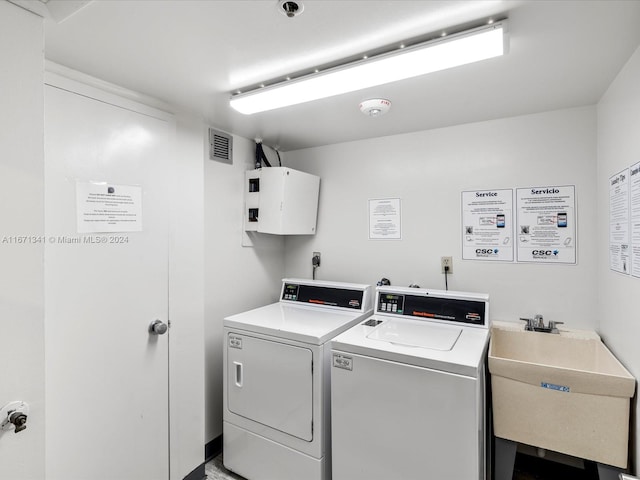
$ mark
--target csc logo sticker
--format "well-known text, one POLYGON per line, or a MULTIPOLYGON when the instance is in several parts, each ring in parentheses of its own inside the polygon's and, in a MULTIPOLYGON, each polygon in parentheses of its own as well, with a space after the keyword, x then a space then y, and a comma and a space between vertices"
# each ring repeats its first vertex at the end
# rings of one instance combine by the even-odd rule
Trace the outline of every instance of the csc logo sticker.
POLYGON ((535 258, 557 258, 559 253, 559 250, 533 250, 531 255, 535 258))
POLYGON ((495 249, 476 249, 475 251, 476 257, 487 257, 496 256, 499 251, 496 247, 495 249))

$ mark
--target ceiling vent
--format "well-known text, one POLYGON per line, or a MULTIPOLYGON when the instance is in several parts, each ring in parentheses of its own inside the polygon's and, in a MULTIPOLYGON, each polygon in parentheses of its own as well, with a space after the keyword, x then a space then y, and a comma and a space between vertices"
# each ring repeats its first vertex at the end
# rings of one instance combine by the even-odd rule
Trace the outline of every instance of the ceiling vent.
POLYGON ((233 137, 226 133, 210 128, 209 129, 209 159, 229 164, 233 163, 232 153, 233 149, 233 137))

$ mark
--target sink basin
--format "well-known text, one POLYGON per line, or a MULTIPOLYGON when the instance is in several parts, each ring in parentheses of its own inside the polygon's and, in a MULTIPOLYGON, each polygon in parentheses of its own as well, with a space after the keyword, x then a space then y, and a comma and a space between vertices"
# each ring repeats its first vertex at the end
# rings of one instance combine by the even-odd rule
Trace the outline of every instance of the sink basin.
POLYGON ((491 376, 494 428, 495 436, 623 468, 627 467, 627 458, 630 399, 635 392, 635 380, 606 347, 597 335, 577 336, 569 333, 553 334, 492 328, 488 364, 491 376))

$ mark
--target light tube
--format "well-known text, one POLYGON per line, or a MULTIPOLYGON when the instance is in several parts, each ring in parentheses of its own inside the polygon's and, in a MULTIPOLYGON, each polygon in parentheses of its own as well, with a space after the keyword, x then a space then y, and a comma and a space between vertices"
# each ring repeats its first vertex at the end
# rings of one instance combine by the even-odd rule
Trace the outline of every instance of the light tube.
POLYGON ((239 112, 247 115, 307 102, 418 76, 503 55, 505 53, 504 44, 505 21, 417 45, 313 74, 233 96, 230 101, 230 106, 239 112))

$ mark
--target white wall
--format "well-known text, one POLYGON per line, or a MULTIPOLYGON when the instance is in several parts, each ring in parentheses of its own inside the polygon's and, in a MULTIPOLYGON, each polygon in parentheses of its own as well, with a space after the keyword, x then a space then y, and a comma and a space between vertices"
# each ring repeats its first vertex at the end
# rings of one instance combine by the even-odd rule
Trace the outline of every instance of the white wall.
MULTIPOLYGON (((598 307, 599 329, 603 339, 614 353, 636 378, 640 378, 640 350, 638 343, 640 336, 640 323, 638 319, 638 300, 640 293, 640 279, 630 277, 612 272, 609 268, 609 210, 609 177, 640 160, 640 49, 638 49, 609 88, 598 105, 598 165, 597 174, 598 196, 598 286, 599 300, 598 307)), ((640 430, 636 414, 632 427, 633 446, 631 456, 635 464, 640 454, 640 447, 637 441, 640 430)), ((639 404, 636 396, 634 411, 639 404)))
POLYGON ((204 259, 204 186, 203 181, 204 169, 202 161, 203 149, 201 131, 201 122, 186 116, 178 116, 176 123, 176 148, 172 155, 171 208, 169 251, 169 317, 172 323, 170 337, 170 461, 171 479, 182 479, 204 461, 204 427, 205 420, 204 389, 204 272, 202 267, 204 259))
MULTIPOLYGON (((440 272, 440 256, 453 255, 453 274, 449 278, 449 289, 490 293, 493 319, 516 321, 518 317, 544 314, 546 318, 561 321, 574 328, 594 328, 596 324, 596 209, 595 186, 596 156, 596 107, 586 107, 538 114, 287 152, 284 158, 287 166, 321 176, 321 188, 317 234, 312 237, 287 237, 286 242, 286 276, 311 276, 311 252, 320 250, 323 259, 316 278, 373 283, 386 276, 395 286, 416 283, 422 287, 444 288, 444 277, 440 272), (578 212, 578 265, 543 265, 490 263, 461 260, 461 192, 467 190, 576 184, 578 212), (402 241, 368 241, 368 199, 398 197, 402 200, 402 241)), ((385 122, 385 116, 371 120, 385 122)))
POLYGON ((43 119, 43 30, 42 19, 7 2, 0 2, 0 167, 0 329, 2 340, 0 351, 0 407, 13 400, 25 400, 31 408, 26 430, 16 435, 12 432, 0 432, 0 478, 13 480, 44 479, 44 310, 43 267, 44 244, 38 241, 44 230, 43 195, 44 180, 43 135, 44 124, 43 119), (9 243, 14 236, 30 236, 30 240, 20 244, 9 243))
POLYGON ((222 434, 222 377, 223 317, 277 301, 284 270, 283 237, 260 234, 253 235, 253 247, 243 247, 242 221, 244 172, 253 168, 255 157, 255 143, 234 135, 234 164, 230 165, 205 159, 204 173, 205 177, 204 211, 205 216, 205 311, 206 389, 206 418, 205 441, 209 442, 222 434))

